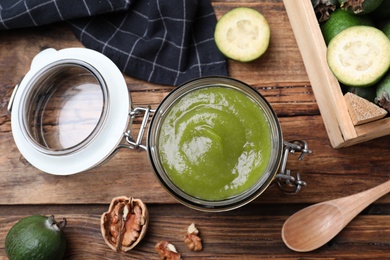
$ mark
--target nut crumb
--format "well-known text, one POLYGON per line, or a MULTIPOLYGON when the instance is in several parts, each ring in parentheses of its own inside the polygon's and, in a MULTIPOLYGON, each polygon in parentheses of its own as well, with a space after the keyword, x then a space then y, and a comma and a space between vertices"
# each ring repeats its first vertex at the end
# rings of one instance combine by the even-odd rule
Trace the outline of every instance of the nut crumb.
POLYGON ((188 227, 186 236, 184 241, 188 248, 193 251, 201 251, 203 247, 201 238, 199 236, 199 230, 196 228, 194 223, 193 223, 188 227))
POLYGON ((177 251, 174 245, 167 241, 161 241, 155 245, 155 249, 156 251, 159 255, 161 260, 181 260, 181 256, 177 251))

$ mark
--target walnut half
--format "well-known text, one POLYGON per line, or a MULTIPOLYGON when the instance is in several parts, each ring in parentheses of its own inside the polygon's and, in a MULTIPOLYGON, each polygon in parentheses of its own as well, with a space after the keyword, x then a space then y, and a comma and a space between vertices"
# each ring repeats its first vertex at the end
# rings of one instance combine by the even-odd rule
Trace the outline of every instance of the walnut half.
POLYGON ((141 200, 122 196, 113 199, 107 212, 103 213, 101 217, 101 231, 104 240, 109 247, 115 251, 129 251, 141 241, 146 232, 148 224, 148 211, 146 205, 141 200))
POLYGON ((202 242, 200 237, 199 236, 199 230, 196 228, 194 223, 193 223, 188 227, 186 236, 184 241, 188 248, 193 251, 201 251, 203 247, 202 246, 202 242))

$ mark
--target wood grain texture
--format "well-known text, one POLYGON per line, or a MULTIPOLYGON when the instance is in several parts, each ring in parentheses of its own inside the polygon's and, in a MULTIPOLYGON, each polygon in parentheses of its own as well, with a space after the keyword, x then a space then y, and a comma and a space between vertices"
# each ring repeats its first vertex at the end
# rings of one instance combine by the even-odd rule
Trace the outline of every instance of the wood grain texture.
MULTIPOLYGON (((299 162, 297 153, 291 155, 287 166, 294 173, 299 171, 308 185, 297 196, 289 196, 282 193, 274 186, 270 186, 259 198, 241 209, 223 213, 207 213, 194 211, 179 204, 162 188, 156 179, 148 162, 147 153, 122 149, 108 162, 100 167, 79 174, 68 176, 54 176, 41 172, 30 165, 20 154, 13 141, 10 120, 7 107, 13 88, 28 70, 32 59, 40 50, 49 47, 59 49, 69 47, 83 47, 65 24, 57 24, 41 27, 0 32, 0 259, 5 259, 4 240, 10 227, 22 217, 32 214, 54 214, 59 217, 67 217, 69 222, 66 232, 69 244, 65 259, 159 259, 153 249, 154 244, 163 239, 170 240, 182 253, 184 259, 255 259, 272 257, 278 259, 319 258, 323 259, 346 258, 390 258, 390 195, 384 196, 365 211, 327 245, 311 253, 299 254, 290 250, 283 244, 280 234, 283 223, 292 214, 307 205, 348 195, 365 190, 388 180, 390 175, 389 136, 338 150, 332 148, 297 45, 282 0, 249 1, 237 0, 221 1, 211 1, 218 17, 234 7, 241 6, 253 7, 263 13, 268 20, 271 28, 271 43, 268 51, 262 58, 250 63, 229 62, 229 75, 251 85, 267 99, 277 114, 282 127, 285 140, 304 139, 314 153, 299 162), (148 205, 151 217, 149 231, 143 241, 132 251, 126 254, 113 253, 104 243, 100 234, 99 219, 113 197, 121 195, 132 196, 143 200, 148 205), (185 230, 192 222, 197 223, 204 241, 204 251, 196 253, 189 252, 182 243, 185 230)), ((154 109, 173 88, 144 82, 130 77, 125 77, 134 107, 151 105, 154 109)), ((136 120, 136 128, 141 120, 136 120)))
MULTIPOLYGON (((388 226, 388 216, 368 215, 361 215, 354 220, 337 236, 326 245, 312 252, 304 253, 297 253, 285 247, 280 235, 281 227, 287 218, 278 207, 272 206, 268 208, 255 205, 248 205, 238 211, 213 214, 197 212, 180 205, 162 205, 150 204, 148 207, 151 219, 147 235, 132 251, 125 253, 116 253, 109 248, 102 239, 99 225, 100 216, 107 208, 103 206, 94 206, 89 212, 72 208, 59 209, 49 206, 26 207, 25 212, 29 214, 39 213, 54 214, 59 218, 65 217, 69 222, 64 232, 69 243, 65 259, 159 259, 153 248, 158 241, 169 240, 182 255, 183 259, 262 259, 266 258, 287 259, 317 258, 326 259, 346 258, 351 259, 383 259, 389 256, 388 250, 389 248, 390 230, 388 226), (197 224, 205 248, 200 252, 190 252, 183 243, 187 226, 193 222, 197 224), (63 211, 75 211, 77 214, 67 213, 63 211)), ((11 216, 3 212, 0 216, 1 227, 0 232, 5 233, 17 220, 26 215, 15 213, 11 216)), ((298 209, 287 205, 280 205, 285 208, 283 212, 290 213, 298 209)), ((0 255, 4 255, 4 237, 0 236, 0 255)))

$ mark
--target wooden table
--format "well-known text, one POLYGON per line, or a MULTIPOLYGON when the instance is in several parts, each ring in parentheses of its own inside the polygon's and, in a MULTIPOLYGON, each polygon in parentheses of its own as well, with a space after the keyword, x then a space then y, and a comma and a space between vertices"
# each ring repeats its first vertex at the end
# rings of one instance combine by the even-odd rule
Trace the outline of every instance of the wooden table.
MULTIPOLYGON (((66 217, 69 223, 65 232, 68 243, 65 259, 158 259, 153 246, 161 240, 168 240, 174 244, 184 259, 220 259, 289 258, 390 258, 390 195, 385 196, 366 209, 329 243, 317 250, 307 253, 296 253, 285 246, 281 238, 281 229, 285 220, 295 212, 311 204, 352 194, 375 186, 388 180, 390 175, 390 136, 339 150, 331 148, 288 18, 281 0, 251 1, 216 1, 212 2, 218 17, 232 8, 239 6, 253 7, 263 13, 268 19, 272 33, 270 47, 266 54, 256 61, 248 63, 229 62, 230 76, 246 82, 251 85, 267 98, 279 117, 285 140, 301 139, 307 141, 313 153, 300 162, 292 156, 287 165, 294 172, 299 171, 308 185, 296 196, 283 195, 275 186, 269 188, 258 198, 248 205, 236 210, 222 213, 208 213, 192 210, 176 202, 159 184, 153 174, 145 153, 124 149, 103 166, 78 174, 64 177, 50 175, 39 171, 22 158, 14 143, 11 131, 10 116, 7 112, 7 106, 14 85, 18 83, 29 68, 32 58, 43 48, 52 47, 57 49, 82 46, 65 24, 57 24, 31 29, 25 29, 0 32, 0 237, 0 259, 5 258, 4 241, 8 231, 20 218, 33 214, 53 214, 58 218, 66 217), (99 223, 101 214, 106 211, 112 198, 121 195, 131 196, 142 199, 148 205, 150 216, 149 229, 143 241, 133 250, 124 254, 114 252, 102 240, 99 223), (193 222, 200 230, 204 248, 202 252, 190 252, 182 242, 187 226, 193 222)), ((135 106, 145 106, 149 104, 154 108, 174 87, 156 85, 125 77, 135 106)))

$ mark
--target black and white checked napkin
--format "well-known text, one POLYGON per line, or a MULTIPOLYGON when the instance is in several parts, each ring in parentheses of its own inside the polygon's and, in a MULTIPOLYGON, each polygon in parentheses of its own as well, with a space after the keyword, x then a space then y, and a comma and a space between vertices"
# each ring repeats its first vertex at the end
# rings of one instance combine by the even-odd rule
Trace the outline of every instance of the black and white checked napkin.
POLYGON ((111 59, 127 75, 154 83, 166 85, 178 85, 188 80, 202 76, 217 75, 228 75, 226 58, 218 51, 213 37, 216 19, 210 0, 0 0, 0 29, 6 29, 19 28, 43 25, 60 21, 67 21, 78 38, 86 47, 99 51, 111 59))

